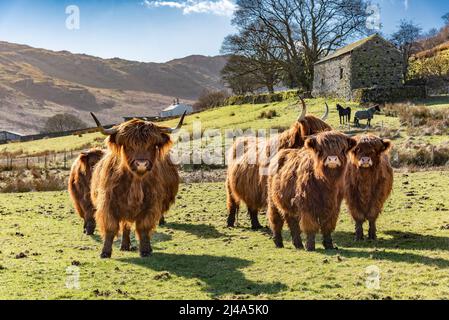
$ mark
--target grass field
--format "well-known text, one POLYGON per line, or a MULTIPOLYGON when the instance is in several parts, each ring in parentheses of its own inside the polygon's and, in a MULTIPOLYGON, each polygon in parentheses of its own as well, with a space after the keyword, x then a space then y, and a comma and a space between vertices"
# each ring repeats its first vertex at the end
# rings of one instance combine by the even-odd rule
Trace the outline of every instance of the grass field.
MULTIPOLYGON (((251 104, 220 107, 188 116, 185 122, 184 129, 192 132, 194 122, 201 122, 201 129, 220 129, 223 134, 225 129, 268 129, 272 128, 283 129, 288 128, 298 115, 298 105, 296 100, 288 100, 281 102, 266 104, 251 104), (277 116, 271 119, 260 118, 261 112, 276 110, 277 116)), ((89 145, 95 146, 100 145, 99 138, 102 136, 98 133, 89 133, 81 136, 71 136, 33 141, 21 143, 12 143, 5 145, 0 145, 0 153, 10 152, 15 153, 19 152, 30 156, 44 152, 42 151, 59 152, 74 150, 79 150, 89 145)), ((348 103, 340 100, 319 98, 306 100, 309 113, 319 116, 323 114, 325 101, 330 105, 330 114, 327 122, 334 128, 340 128, 338 113, 335 107, 337 102, 353 108, 353 115, 358 105, 352 102, 348 103)), ((400 128, 399 118, 377 115, 372 122, 373 127, 378 129, 382 126, 385 128, 396 129, 400 128)), ((423 105, 436 109, 444 109, 449 108, 449 97, 443 96, 415 102, 418 104, 423 105)), ((422 136, 422 140, 427 143, 441 143, 448 137, 436 136, 422 136)), ((178 119, 160 123, 169 126, 176 126, 178 119)), ((403 131, 402 136, 397 142, 401 142, 409 136, 403 131)), ((366 122, 362 121, 362 126, 366 122)))
MULTIPOLYGON (((193 130, 193 123, 200 120, 202 129, 218 129, 223 131, 227 129, 250 129, 288 128, 297 117, 299 111, 297 101, 292 100, 268 104, 253 104, 229 106, 208 110, 203 112, 187 116, 185 123, 184 128, 190 132, 193 130), (260 119, 261 112, 270 110, 275 110, 278 116, 271 119, 260 119)), ((21 143, 13 143, 6 145, 0 145, 0 152, 23 152, 24 154, 31 155, 46 151, 61 152, 65 150, 76 150, 82 148, 89 143, 94 143, 95 139, 101 136, 99 133, 89 133, 82 136, 72 136, 40 140, 21 143)), ((319 116, 323 115, 324 111, 324 99, 311 99, 307 101, 309 113, 319 116)), ((399 122, 397 118, 380 115, 372 122, 373 126, 380 126, 382 122, 386 127, 399 128, 399 122)), ((328 123, 337 129, 339 122, 338 114, 335 108, 337 100, 328 99, 327 101, 331 109, 328 123)), ((178 119, 160 123, 163 125, 172 126, 176 126, 178 119)), ((355 107, 354 103, 347 104, 340 101, 338 102, 355 107)))
MULTIPOLYGON (((153 241, 154 255, 147 259, 140 259, 137 252, 122 253, 116 243, 111 261, 99 259, 101 242, 98 236, 90 237, 81 234, 82 223, 74 213, 66 192, 0 195, 0 299, 213 299, 321 299, 448 299, 449 293, 449 200, 447 193, 449 187, 449 172, 396 173, 393 193, 378 224, 379 241, 353 243, 353 226, 347 212, 343 210, 334 237, 339 251, 325 252, 319 244, 315 253, 294 250, 289 242, 284 249, 275 249, 268 232, 251 232, 245 213, 240 214, 239 228, 233 229, 225 228, 225 197, 223 183, 183 184, 177 202, 169 213, 167 226, 158 229, 153 241), (367 278, 366 267, 377 266, 380 270, 380 289, 368 289, 365 284, 367 278), (66 289, 67 276, 66 268, 77 265, 80 272, 80 289, 66 289)), ((287 229, 284 236, 289 240, 287 229)))

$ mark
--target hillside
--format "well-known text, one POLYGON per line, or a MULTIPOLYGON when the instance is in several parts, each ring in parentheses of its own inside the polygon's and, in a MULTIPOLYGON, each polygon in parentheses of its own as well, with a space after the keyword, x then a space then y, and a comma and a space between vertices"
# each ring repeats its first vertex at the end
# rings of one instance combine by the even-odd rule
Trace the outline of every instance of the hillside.
POLYGON ((119 122, 122 116, 139 115, 155 115, 176 97, 188 102, 193 102, 204 89, 222 89, 219 72, 227 61, 225 56, 210 57, 200 56, 192 56, 163 63, 145 63, 120 59, 106 59, 63 51, 57 52, 4 42, 0 42, 0 111, 2 115, 0 119, 0 129, 29 133, 38 132, 46 118, 60 112, 67 112, 76 114, 86 121, 90 121, 88 111, 99 111, 106 123, 119 122))

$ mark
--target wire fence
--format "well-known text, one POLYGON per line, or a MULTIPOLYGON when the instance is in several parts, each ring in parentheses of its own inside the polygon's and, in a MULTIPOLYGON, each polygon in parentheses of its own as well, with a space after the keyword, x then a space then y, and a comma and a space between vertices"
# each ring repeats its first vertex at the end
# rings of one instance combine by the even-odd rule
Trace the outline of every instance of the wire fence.
POLYGON ((3 170, 24 169, 40 168, 49 169, 69 169, 73 162, 78 156, 80 152, 72 151, 63 151, 65 152, 53 153, 48 153, 43 155, 37 156, 17 156, 7 155, 6 157, 0 158, 0 166, 3 170))

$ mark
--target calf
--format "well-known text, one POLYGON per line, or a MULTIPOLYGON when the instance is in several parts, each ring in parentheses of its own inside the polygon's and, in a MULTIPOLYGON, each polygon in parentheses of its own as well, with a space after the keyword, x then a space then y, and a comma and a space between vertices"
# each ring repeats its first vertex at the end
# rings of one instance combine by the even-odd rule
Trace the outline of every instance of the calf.
POLYGON ((298 249, 302 249, 301 232, 305 232, 307 236, 306 250, 311 251, 315 250, 315 236, 320 230, 323 235, 323 244, 326 250, 334 248, 331 234, 335 229, 343 197, 344 181, 347 163, 347 154, 356 144, 355 140, 339 132, 331 131, 320 133, 306 140, 304 149, 300 150, 287 149, 279 152, 270 163, 269 192, 268 210, 267 214, 273 234, 275 245, 279 248, 283 247, 282 230, 285 221, 288 225, 292 236, 293 245, 298 249))
POLYGON ((83 231, 88 235, 92 235, 95 231, 96 224, 95 223, 95 211, 90 196, 90 186, 94 167, 104 155, 104 151, 97 149, 93 149, 81 153, 72 166, 68 185, 68 189, 76 211, 84 221, 83 231))
POLYGON ((368 239, 376 240, 376 221, 383 208, 385 202, 388 198, 391 192, 393 185, 393 171, 389 159, 388 152, 391 147, 391 141, 379 138, 373 135, 364 135, 357 138, 357 146, 350 152, 350 159, 346 176, 346 186, 344 195, 349 211, 355 222, 355 240, 363 240, 363 223, 368 220, 369 226, 368 239))

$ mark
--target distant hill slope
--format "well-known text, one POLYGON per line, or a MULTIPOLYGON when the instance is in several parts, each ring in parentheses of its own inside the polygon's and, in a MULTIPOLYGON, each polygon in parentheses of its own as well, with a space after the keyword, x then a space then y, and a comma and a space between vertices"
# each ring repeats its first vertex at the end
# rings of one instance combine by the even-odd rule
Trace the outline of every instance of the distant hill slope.
POLYGON ((162 63, 145 63, 120 59, 106 59, 63 51, 57 52, 4 42, 0 42, 0 130, 10 130, 25 133, 37 132, 41 129, 46 118, 61 112, 69 112, 78 115, 85 121, 90 121, 88 111, 100 112, 104 122, 119 122, 122 116, 143 115, 155 115, 176 97, 188 102, 193 102, 204 89, 224 89, 220 79, 220 72, 227 60, 227 56, 206 57, 197 55, 162 63))

